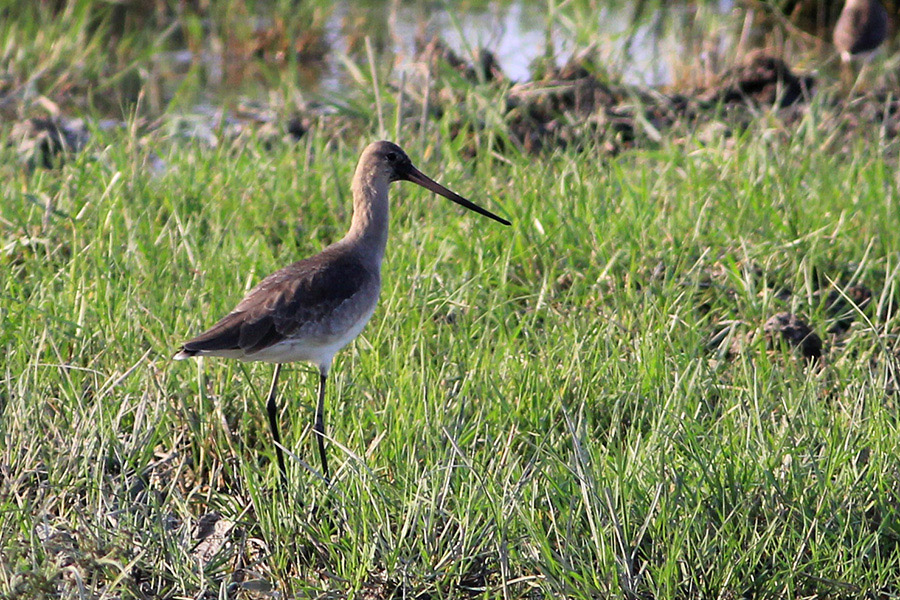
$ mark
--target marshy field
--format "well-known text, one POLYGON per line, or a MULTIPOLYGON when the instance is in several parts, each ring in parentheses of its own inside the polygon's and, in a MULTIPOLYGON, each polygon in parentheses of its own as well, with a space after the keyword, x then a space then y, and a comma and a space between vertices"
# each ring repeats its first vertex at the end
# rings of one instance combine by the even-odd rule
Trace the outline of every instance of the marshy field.
POLYGON ((256 0, 46 1, 0 4, 0 529, 0 598, 154 599, 275 598, 437 599, 442 598, 897 598, 900 594, 900 62, 891 42, 870 63, 842 67, 829 40, 841 2, 467 1, 437 3, 256 0), (398 142, 424 173, 513 223, 506 228, 407 183, 394 183, 381 301, 366 329, 335 357, 326 404, 330 482, 322 478, 312 428, 318 372, 299 362, 282 370, 279 403, 289 480, 282 488, 264 407, 273 365, 212 358, 173 362, 181 343, 210 326, 263 277, 342 238, 353 211, 350 182, 362 148, 380 138, 398 142))

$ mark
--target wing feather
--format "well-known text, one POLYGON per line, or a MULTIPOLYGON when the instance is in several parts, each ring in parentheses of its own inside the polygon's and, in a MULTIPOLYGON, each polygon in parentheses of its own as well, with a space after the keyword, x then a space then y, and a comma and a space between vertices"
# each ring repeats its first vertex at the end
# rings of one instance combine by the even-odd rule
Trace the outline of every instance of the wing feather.
POLYGON ((324 328, 336 309, 366 288, 377 275, 351 257, 329 252, 330 248, 319 255, 297 262, 274 273, 263 280, 227 315, 209 329, 184 344, 178 358, 219 351, 240 351, 250 355, 300 333, 304 327, 324 328))

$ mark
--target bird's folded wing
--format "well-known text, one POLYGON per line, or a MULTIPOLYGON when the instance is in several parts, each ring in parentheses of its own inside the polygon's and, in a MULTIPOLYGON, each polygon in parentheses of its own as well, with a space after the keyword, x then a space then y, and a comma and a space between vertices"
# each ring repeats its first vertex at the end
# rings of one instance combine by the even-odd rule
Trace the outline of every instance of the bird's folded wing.
POLYGON ((363 289, 369 278, 374 276, 361 264, 352 260, 316 260, 326 258, 320 255, 293 264, 272 274, 259 283, 237 306, 234 310, 209 329, 183 345, 182 351, 188 355, 225 350, 240 350, 249 355, 296 335, 305 327, 327 327, 327 321, 341 305, 351 299, 363 289))

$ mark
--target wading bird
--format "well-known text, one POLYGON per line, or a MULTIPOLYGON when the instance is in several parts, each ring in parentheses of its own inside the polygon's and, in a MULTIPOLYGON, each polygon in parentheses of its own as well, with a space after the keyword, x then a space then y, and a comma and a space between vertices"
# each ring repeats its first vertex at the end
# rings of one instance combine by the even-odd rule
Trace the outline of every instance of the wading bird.
POLYGON ((374 312, 381 288, 381 265, 387 243, 389 214, 388 185, 396 181, 410 181, 465 207, 506 225, 510 223, 442 186, 419 171, 400 147, 391 142, 379 141, 367 146, 360 157, 351 185, 354 204, 351 227, 343 238, 312 257, 296 262, 266 277, 227 315, 209 329, 184 344, 174 358, 178 360, 196 356, 215 356, 276 363, 267 401, 267 412, 282 481, 286 483, 286 470, 277 421, 276 390, 282 364, 301 361, 314 364, 320 373, 314 426, 324 477, 329 477, 325 448, 324 403, 327 377, 334 355, 360 333, 374 312))
POLYGON ((886 10, 879 0, 846 0, 834 29, 833 34, 833 42, 840 55, 843 62, 848 63, 855 58, 863 57, 873 52, 885 41, 888 31, 889 18, 886 10))

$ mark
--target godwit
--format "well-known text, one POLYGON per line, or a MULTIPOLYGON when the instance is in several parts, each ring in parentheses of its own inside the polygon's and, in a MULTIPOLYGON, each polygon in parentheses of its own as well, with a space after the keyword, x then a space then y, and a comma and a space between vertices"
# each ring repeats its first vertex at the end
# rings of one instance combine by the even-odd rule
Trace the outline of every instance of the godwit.
POLYGON ((389 216, 388 189, 391 182, 404 180, 413 182, 454 202, 506 225, 510 223, 442 186, 419 171, 400 147, 390 141, 370 143, 361 155, 351 184, 354 206, 350 229, 343 238, 312 257, 296 262, 268 276, 249 292, 233 310, 212 327, 184 344, 174 358, 179 360, 194 356, 215 356, 276 363, 267 401, 267 411, 282 480, 286 482, 286 471, 277 420, 276 390, 282 363, 302 361, 317 366, 320 374, 314 426, 324 477, 329 477, 324 441, 324 402, 327 377, 334 355, 361 332, 375 310, 381 287, 380 269, 387 241, 389 216))
POLYGON ((840 55, 843 62, 848 63, 854 58, 874 52, 885 40, 887 36, 889 19, 887 11, 879 0, 847 0, 843 7, 833 32, 833 42, 840 55))

